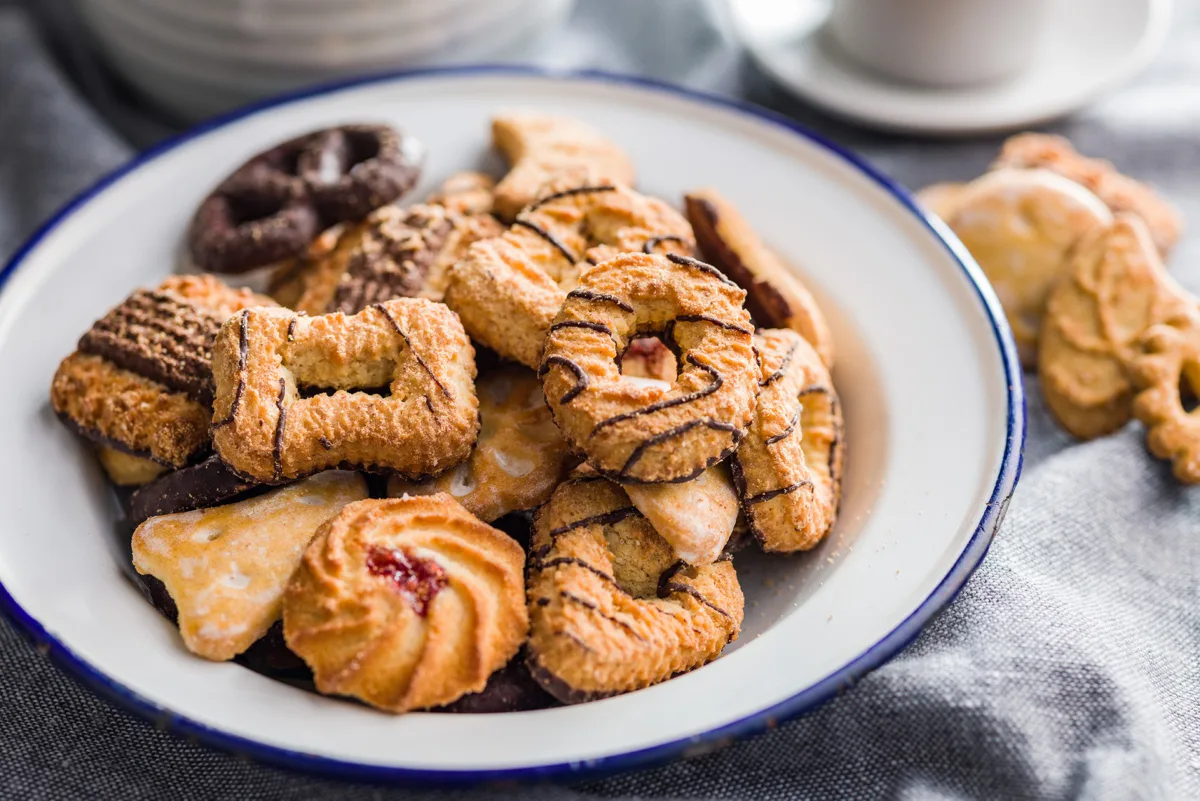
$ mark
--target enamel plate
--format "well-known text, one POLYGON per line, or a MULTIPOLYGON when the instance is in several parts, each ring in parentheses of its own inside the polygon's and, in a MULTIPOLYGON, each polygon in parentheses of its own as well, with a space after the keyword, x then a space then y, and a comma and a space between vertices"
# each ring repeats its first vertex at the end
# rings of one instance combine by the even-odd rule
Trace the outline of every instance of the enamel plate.
POLYGON ((454 781, 610 772, 708 749, 811 708, 893 656, 951 599, 983 557, 1016 482, 1025 427, 1020 372, 999 304, 979 270, 944 227, 921 213, 904 190, 838 147, 765 112, 657 85, 598 75, 563 77, 503 68, 414 72, 335 87, 242 112, 162 146, 84 194, 34 237, 5 268, 0 299, 0 374, 6 378, 0 437, 14 457, 0 462, 0 499, 9 521, 0 532, 0 605, 68 671, 122 706, 208 743, 278 764, 364 780, 454 781), (88 450, 56 420, 47 400, 51 376, 85 329, 135 287, 154 285, 174 268, 188 217, 220 177, 264 147, 310 129, 356 120, 392 121, 429 146, 419 198, 453 171, 476 166, 500 169, 488 148, 490 114, 514 106, 579 117, 617 141, 637 165, 640 189, 678 202, 687 188, 717 186, 809 281, 830 317, 839 352, 834 377, 845 407, 848 455, 841 516, 831 538, 810 554, 768 558, 750 548, 734 559, 747 598, 743 635, 720 659, 696 671, 640 692, 577 706, 502 715, 383 714, 356 703, 309 694, 230 663, 210 663, 186 653, 176 632, 144 599, 119 566, 126 557, 110 492, 88 450))

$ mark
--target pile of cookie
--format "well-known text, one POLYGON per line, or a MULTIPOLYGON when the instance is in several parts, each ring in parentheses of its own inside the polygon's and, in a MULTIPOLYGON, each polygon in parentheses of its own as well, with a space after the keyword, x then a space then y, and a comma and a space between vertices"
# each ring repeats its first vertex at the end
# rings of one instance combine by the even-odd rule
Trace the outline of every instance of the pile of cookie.
POLYGON ((1155 457, 1171 461, 1175 477, 1183 483, 1200 483, 1200 414, 1191 411, 1200 392, 1200 302, 1173 280, 1163 265, 1183 231, 1179 211, 1149 187, 1117 171, 1111 163, 1079 155, 1067 140, 1051 135, 1028 133, 1009 138, 989 172, 968 184, 936 184, 918 193, 918 199, 947 222, 985 271, 1006 311, 1024 366, 1037 369, 1045 404, 1065 430, 1084 440, 1115 433, 1135 417, 1146 426, 1148 448, 1155 457))
POLYGON ((153 289, 138 289, 88 330, 54 375, 50 401, 63 422, 90 444, 125 501, 134 567, 149 599, 175 623, 187 649, 211 660, 236 659, 260 671, 389 710, 500 711, 583 701, 644 688, 707 663, 739 635, 745 606, 731 554, 750 539, 767 552, 810 550, 828 534, 837 514, 844 450, 841 409, 829 374, 834 351, 828 327, 813 297, 727 200, 711 189, 687 194, 684 211, 635 190, 632 163, 612 141, 574 120, 536 114, 503 114, 493 120, 493 142, 511 166, 500 182, 475 172, 454 175, 422 203, 400 204, 420 176, 421 147, 388 125, 354 125, 319 131, 282 143, 238 168, 202 203, 186 235, 191 262, 204 273, 172 276, 153 289), (265 284, 266 294, 230 286, 214 274, 265 284))

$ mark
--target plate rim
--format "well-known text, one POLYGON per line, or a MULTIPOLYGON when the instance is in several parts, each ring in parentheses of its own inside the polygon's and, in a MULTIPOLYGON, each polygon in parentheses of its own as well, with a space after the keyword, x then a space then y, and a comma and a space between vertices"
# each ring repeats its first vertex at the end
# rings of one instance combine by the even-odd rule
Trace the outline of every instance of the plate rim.
POLYGON ((369 764, 288 749, 232 734, 173 712, 145 697, 91 665, 22 608, 0 581, 0 611, 67 675, 107 701, 181 737, 262 762, 320 776, 380 783, 415 785, 455 785, 536 780, 597 778, 705 753, 776 727, 779 723, 816 709, 898 654, 955 598, 985 556, 1004 515, 1021 473, 1027 425, 1025 391, 1016 348, 1000 302, 973 258, 939 218, 919 207, 909 191, 855 153, 784 115, 745 101, 704 92, 660 80, 595 70, 558 70, 526 65, 483 64, 394 70, 321 84, 254 103, 200 123, 139 153, 74 196, 29 235, 0 269, 0 292, 33 251, 65 221, 110 186, 185 143, 249 117, 282 107, 364 86, 437 77, 511 76, 551 81, 576 81, 644 90, 682 98, 770 124, 819 147, 864 175, 898 202, 938 240, 965 275, 988 318, 1007 381, 1006 442, 995 482, 979 523, 952 566, 925 599, 893 629, 839 669, 771 707, 703 733, 639 749, 586 760, 500 769, 427 769, 369 764))

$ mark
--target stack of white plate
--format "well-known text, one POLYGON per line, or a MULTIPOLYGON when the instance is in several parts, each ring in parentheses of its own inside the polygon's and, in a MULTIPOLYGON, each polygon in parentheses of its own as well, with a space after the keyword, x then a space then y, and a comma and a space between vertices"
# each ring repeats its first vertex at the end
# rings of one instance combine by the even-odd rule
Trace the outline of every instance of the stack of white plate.
POLYGON ((152 101, 188 119, 203 118, 267 96, 345 76, 405 67, 471 62, 500 62, 519 59, 530 47, 564 22, 575 0, 201 0, 79 0, 83 14, 115 68, 152 101))

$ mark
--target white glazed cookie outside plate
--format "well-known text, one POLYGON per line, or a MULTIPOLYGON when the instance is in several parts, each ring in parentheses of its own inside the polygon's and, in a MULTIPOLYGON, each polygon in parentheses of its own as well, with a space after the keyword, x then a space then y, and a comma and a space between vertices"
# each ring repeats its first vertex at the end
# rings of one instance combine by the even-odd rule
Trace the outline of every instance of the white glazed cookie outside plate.
POLYGON ((679 90, 610 78, 547 77, 516 70, 452 70, 365 81, 248 112, 160 148, 85 195, 25 247, 5 270, 0 305, 0 373, 6 377, 6 414, 0 417, 0 439, 24 457, 0 464, 0 500, 8 514, 0 533, 0 605, 69 671, 119 703, 206 742, 279 764, 361 780, 465 782, 620 770, 692 752, 812 707, 895 654, 955 593, 982 557, 1016 480, 1024 426, 1021 378, 1000 308, 972 262, 917 211, 905 194, 872 169, 778 118, 679 90), (431 146, 424 176, 413 197, 423 197, 448 175, 484 163, 490 114, 503 107, 544 109, 578 118, 614 139, 637 167, 639 190, 679 203, 686 188, 717 186, 788 263, 804 264, 806 281, 829 316, 839 355, 833 378, 844 404, 848 453, 842 510, 831 536, 810 554, 779 559, 745 551, 734 558, 747 609, 740 638, 721 658, 691 673, 636 693, 578 706, 498 715, 409 714, 398 719, 339 699, 316 697, 231 664, 196 659, 117 567, 113 504, 99 470, 55 419, 44 397, 55 367, 89 323, 136 287, 157 284, 175 261, 187 220, 216 177, 285 136, 364 115, 401 126, 431 146))

